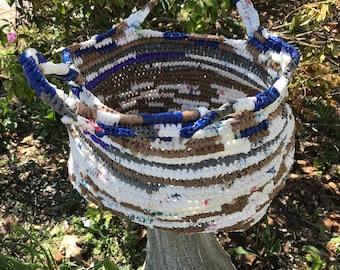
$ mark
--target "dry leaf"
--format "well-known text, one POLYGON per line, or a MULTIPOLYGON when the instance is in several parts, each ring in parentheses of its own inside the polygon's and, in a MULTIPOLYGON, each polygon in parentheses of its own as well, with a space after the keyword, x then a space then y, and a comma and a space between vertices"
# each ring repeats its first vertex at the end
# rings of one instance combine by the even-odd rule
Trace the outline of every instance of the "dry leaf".
POLYGON ((296 163, 303 166, 305 166, 309 163, 305 160, 297 160, 296 163))
POLYGON ((313 174, 312 173, 317 171, 317 168, 313 166, 304 166, 306 167, 302 167, 302 171, 305 173, 309 174, 313 174))
POLYGON ((20 143, 25 144, 32 144, 34 140, 33 135, 33 134, 28 135, 30 136, 26 136, 25 139, 24 137, 20 143))
POLYGON ((64 257, 67 258, 74 258, 78 261, 76 262, 81 262, 83 258, 82 259, 82 254, 86 251, 77 245, 83 241, 84 240, 74 235, 65 235, 60 245, 59 249, 60 251, 65 253, 64 257))
POLYGON ((143 228, 142 229, 140 232, 139 237, 139 241, 140 241, 146 238, 147 236, 147 230, 143 228))
POLYGON ((292 179, 299 179, 297 178, 302 177, 298 174, 292 173, 290 173, 289 178, 292 179))
POLYGON ((63 253, 57 250, 54 250, 50 253, 52 253, 54 260, 58 263, 62 262, 62 261, 65 257, 63 253))
POLYGON ((20 153, 20 155, 32 155, 37 152, 37 150, 36 146, 33 145, 33 146, 22 147, 19 149, 20 153))
POLYGON ((332 191, 338 195, 340 195, 339 187, 338 187, 336 183, 332 182, 329 182, 326 186, 332 190, 332 191))
POLYGON ((338 231, 340 224, 337 222, 328 218, 326 218, 323 220, 323 224, 326 229, 331 232, 334 231, 338 231))
POLYGON ((242 265, 246 265, 250 266, 254 264, 253 263, 256 258, 255 256, 246 254, 247 255, 242 255, 240 259, 240 260, 242 263, 242 265))

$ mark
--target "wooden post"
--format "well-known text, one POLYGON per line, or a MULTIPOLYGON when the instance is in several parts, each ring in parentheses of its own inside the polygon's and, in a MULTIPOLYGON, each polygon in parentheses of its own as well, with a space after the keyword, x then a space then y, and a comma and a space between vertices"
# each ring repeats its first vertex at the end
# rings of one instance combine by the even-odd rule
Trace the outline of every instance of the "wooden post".
POLYGON ((146 262, 144 270, 236 270, 235 266, 232 263, 229 254, 221 247, 213 233, 194 233, 190 234, 184 233, 179 233, 157 229, 148 229, 147 242, 147 249, 146 262))

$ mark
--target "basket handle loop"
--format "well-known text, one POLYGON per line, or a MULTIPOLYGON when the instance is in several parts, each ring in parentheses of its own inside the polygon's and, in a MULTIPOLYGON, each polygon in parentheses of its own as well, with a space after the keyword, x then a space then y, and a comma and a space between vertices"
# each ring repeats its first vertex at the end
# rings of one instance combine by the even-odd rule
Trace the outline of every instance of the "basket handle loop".
POLYGON ((129 27, 137 28, 140 24, 144 22, 145 18, 147 17, 151 10, 158 2, 158 0, 150 0, 142 9, 137 11, 138 12, 133 13, 127 18, 124 21, 127 25, 129 27))
POLYGON ((55 64, 46 60, 44 56, 32 48, 28 48, 20 57, 19 62, 22 66, 25 75, 31 87, 40 98, 57 112, 61 115, 66 115, 74 119, 78 118, 65 102, 68 96, 64 91, 58 89, 57 86, 49 82, 45 76, 46 75, 52 75, 64 81, 73 81, 82 80, 82 77, 74 66, 64 63, 55 64))
POLYGON ((251 0, 234 0, 235 3, 238 11, 243 23, 245 24, 246 30, 248 37, 252 37, 255 31, 257 31, 260 25, 259 15, 253 4, 251 0))
MULTIPOLYGON (((252 37, 255 31, 257 31, 260 25, 259 15, 253 4, 251 0, 234 0, 238 11, 240 15, 241 19, 245 26, 248 37, 252 37)), ((124 20, 128 25, 130 27, 137 28, 145 19, 149 13, 152 8, 158 3, 158 0, 150 0, 143 8, 135 13, 131 14, 129 17, 124 20)))

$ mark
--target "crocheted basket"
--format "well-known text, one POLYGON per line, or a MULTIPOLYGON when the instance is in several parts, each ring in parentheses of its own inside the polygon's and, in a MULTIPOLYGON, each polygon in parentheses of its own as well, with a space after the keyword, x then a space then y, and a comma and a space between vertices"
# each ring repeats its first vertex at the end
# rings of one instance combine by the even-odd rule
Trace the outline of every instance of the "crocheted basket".
POLYGON ((299 53, 291 46, 259 27, 258 14, 249 0, 235 1, 249 36, 248 40, 234 40, 219 36, 164 32, 137 28, 157 1, 152 0, 141 10, 131 15, 121 23, 104 33, 93 36, 90 40, 70 45, 62 53, 63 63, 57 64, 50 63, 34 49, 29 49, 21 56, 20 61, 31 86, 42 99, 63 116, 62 120, 68 128, 70 143, 69 175, 74 186, 85 198, 103 208, 141 224, 151 227, 189 232, 216 231, 220 229, 235 231, 247 229, 263 217, 273 197, 281 188, 293 162, 294 144, 294 119, 290 107, 286 104, 287 86, 299 61, 299 53), (72 92, 69 96, 47 81, 45 75, 54 75, 70 84, 72 92))

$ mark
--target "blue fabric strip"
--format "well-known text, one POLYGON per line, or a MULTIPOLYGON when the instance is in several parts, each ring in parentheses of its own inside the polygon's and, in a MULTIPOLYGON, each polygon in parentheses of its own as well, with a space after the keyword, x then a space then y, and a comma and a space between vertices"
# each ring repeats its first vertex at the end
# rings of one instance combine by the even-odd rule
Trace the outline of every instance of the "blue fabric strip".
POLYGON ((99 48, 97 50, 98 53, 103 54, 107 52, 112 50, 113 49, 117 48, 119 46, 114 42, 110 44, 99 48))
MULTIPOLYGON (((293 62, 294 61, 297 65, 299 64, 300 54, 298 50, 292 45, 286 43, 278 37, 274 36, 269 36, 262 45, 255 37, 251 37, 248 41, 259 50, 259 51, 264 52, 268 51, 270 49, 275 51, 279 53, 283 50, 287 52, 291 57, 293 62)), ((262 28, 259 28, 260 33, 262 30, 262 28)))
POLYGON ((181 131, 180 132, 180 136, 186 138, 190 138, 199 130, 209 125, 214 122, 214 118, 215 120, 218 116, 218 114, 214 111, 213 111, 209 113, 200 118, 196 121, 192 123, 188 123, 186 126, 182 127, 181 131))
MULTIPOLYGON (((32 56, 28 57, 27 57, 26 53, 24 53, 19 57, 19 62, 22 66, 26 77, 30 85, 34 90, 39 97, 43 91, 44 92, 48 93, 50 96, 54 96, 56 93, 56 89, 49 84, 46 79, 44 75, 41 72, 32 56)), ((47 61, 46 60, 42 55, 38 53, 37 56, 39 60, 43 63, 47 61)))
POLYGON ((263 120, 259 125, 245 129, 241 131, 240 130, 240 134, 241 138, 248 137, 252 136, 252 135, 260 133, 260 132, 268 129, 269 124, 268 120, 263 120))
POLYGON ((149 125, 166 123, 173 124, 182 123, 183 119, 183 117, 182 112, 173 112, 175 113, 169 112, 163 112, 165 113, 151 114, 139 114, 143 119, 143 125, 149 125))
POLYGON ((81 91, 82 93, 82 89, 81 86, 72 86, 71 89, 72 93, 78 97, 78 99, 81 91))
POLYGON ((274 87, 272 86, 269 88, 264 92, 258 93, 260 94, 255 95, 256 99, 255 103, 255 107, 253 111, 255 111, 255 112, 265 108, 270 104, 274 102, 280 95, 279 91, 274 87))
POLYGON ((85 54, 86 54, 96 51, 96 48, 92 46, 92 47, 81 49, 77 51, 74 52, 77 57, 79 57, 85 54))
POLYGON ((102 137, 106 135, 118 137, 135 137, 135 134, 133 130, 129 128, 125 127, 117 126, 111 126, 100 123, 98 123, 98 126, 102 128, 105 131, 95 131, 95 133, 98 137, 102 137))
POLYGON ((62 53, 62 59, 63 63, 73 63, 74 59, 71 52, 68 48, 67 48, 63 50, 62 53))
POLYGON ((116 28, 112 28, 110 29, 104 33, 100 34, 98 34, 95 38, 97 42, 98 43, 107 38, 113 36, 116 32, 116 28))
POLYGON ((63 75, 49 74, 56 77, 61 80, 66 81, 76 81, 77 78, 79 74, 76 70, 70 68, 68 74, 63 75))
POLYGON ((188 35, 184 33, 178 32, 165 31, 163 34, 163 37, 166 39, 177 40, 184 39, 188 37, 188 35))
MULTIPOLYGON (((206 115, 194 122, 188 123, 183 127, 180 132, 180 136, 186 138, 190 138, 199 130, 211 124, 218 115, 214 110, 206 115)), ((182 117, 181 112, 172 113, 166 112, 168 113, 152 114, 143 114, 139 116, 142 116, 144 121, 143 125, 163 124, 170 123, 179 123, 182 117)), ((133 129, 127 127, 106 125, 98 122, 98 126, 104 130, 102 131, 95 131, 96 136, 101 137, 108 135, 108 136, 123 137, 135 137, 136 135, 133 129)), ((169 138, 165 137, 157 137, 164 141, 169 141, 169 138)), ((151 138, 156 138, 155 136, 151 138)))

